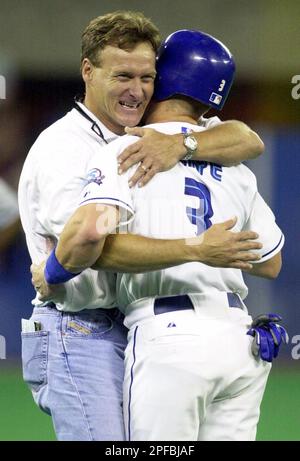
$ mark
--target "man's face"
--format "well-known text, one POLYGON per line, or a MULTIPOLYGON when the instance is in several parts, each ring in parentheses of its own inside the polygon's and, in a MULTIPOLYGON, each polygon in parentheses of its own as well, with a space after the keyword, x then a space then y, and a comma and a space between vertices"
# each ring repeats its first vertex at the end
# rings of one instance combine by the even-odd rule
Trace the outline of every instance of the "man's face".
POLYGON ((155 71, 155 53, 151 46, 148 42, 142 42, 130 51, 128 51, 109 45, 104 48, 100 54, 100 67, 96 67, 91 64, 89 60, 84 60, 82 73, 86 84, 86 95, 85 102, 87 106, 109 129, 117 134, 123 134, 123 127, 128 126, 135 126, 139 123, 152 96, 154 87, 155 71))

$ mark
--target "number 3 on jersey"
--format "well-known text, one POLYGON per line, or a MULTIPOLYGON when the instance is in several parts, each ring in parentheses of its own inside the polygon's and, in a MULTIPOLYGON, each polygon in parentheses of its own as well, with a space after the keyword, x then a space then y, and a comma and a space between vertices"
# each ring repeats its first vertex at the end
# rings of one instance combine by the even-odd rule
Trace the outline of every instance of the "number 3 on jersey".
POLYGON ((191 178, 187 177, 185 179, 185 195, 198 197, 199 201, 199 208, 186 207, 186 212, 191 224, 196 225, 197 227, 196 235, 199 235, 207 229, 212 226, 212 222, 209 220, 214 215, 211 204, 211 197, 209 189, 203 184, 191 178))

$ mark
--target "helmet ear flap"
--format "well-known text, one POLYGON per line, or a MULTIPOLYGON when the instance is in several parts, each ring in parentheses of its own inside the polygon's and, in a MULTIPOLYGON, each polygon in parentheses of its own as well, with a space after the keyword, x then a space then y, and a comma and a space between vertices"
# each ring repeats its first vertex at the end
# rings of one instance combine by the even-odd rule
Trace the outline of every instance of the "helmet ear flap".
POLYGON ((179 30, 170 35, 162 44, 158 52, 156 64, 157 71, 157 75, 155 83, 155 89, 153 98, 158 101, 164 100, 176 95, 186 96, 219 110, 223 108, 233 82, 235 71, 235 64, 233 56, 228 49, 223 43, 211 36, 200 31, 188 30, 179 30))

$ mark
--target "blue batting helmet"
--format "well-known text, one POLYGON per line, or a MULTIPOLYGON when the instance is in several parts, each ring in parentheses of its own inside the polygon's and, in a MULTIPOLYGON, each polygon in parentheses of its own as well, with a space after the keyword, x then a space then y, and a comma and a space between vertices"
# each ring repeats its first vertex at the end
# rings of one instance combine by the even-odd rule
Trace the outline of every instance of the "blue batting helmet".
POLYGON ((159 49, 156 62, 157 76, 155 83, 154 99, 158 101, 164 100, 176 95, 183 95, 194 99, 219 110, 223 108, 234 78, 235 64, 233 57, 227 47, 218 40, 209 35, 199 31, 189 30, 180 30, 173 33, 164 41, 159 49))

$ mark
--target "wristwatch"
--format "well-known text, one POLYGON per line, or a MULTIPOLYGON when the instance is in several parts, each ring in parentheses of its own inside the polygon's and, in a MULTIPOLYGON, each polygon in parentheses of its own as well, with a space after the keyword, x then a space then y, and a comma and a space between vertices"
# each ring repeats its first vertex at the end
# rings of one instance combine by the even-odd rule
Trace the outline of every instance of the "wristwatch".
POLYGON ((193 156, 198 147, 198 143, 195 137, 190 133, 184 133, 183 142, 184 145, 187 150, 187 154, 181 159, 184 160, 188 160, 192 159, 193 156))

